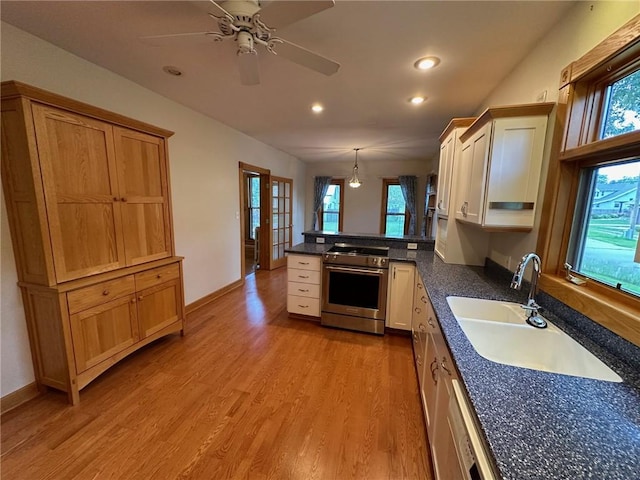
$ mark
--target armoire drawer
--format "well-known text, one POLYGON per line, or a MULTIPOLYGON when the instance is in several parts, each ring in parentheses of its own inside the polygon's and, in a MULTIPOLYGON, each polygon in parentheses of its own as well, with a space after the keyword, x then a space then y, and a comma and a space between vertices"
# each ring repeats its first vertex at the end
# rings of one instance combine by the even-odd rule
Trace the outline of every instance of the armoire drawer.
POLYGON ((136 290, 140 291, 163 283, 169 280, 179 278, 179 267, 177 263, 165 266, 159 267, 135 274, 135 278, 136 290))
POLYGON ((93 285, 68 292, 67 297, 68 309, 70 314, 76 313, 126 295, 133 294, 135 291, 134 275, 128 275, 112 280, 98 283, 93 285))

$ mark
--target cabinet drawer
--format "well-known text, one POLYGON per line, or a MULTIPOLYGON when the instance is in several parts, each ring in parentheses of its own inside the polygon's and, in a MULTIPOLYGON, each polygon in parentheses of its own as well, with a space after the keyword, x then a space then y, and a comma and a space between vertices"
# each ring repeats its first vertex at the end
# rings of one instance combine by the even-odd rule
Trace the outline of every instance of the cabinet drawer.
POLYGON ((287 258, 287 268, 290 269, 311 270, 320 271, 321 265, 321 256, 305 255, 288 255, 287 258))
POLYGON ((288 295, 300 296, 305 297, 316 298, 316 299, 320 298, 320 286, 316 284, 312 284, 295 282, 288 282, 288 295))
POLYGON ((172 264, 165 266, 156 268, 135 274, 135 284, 138 291, 158 285, 170 280, 179 278, 179 264, 172 264))
POLYGON ((135 289, 134 278, 133 274, 127 276, 104 282, 68 292, 67 298, 69 313, 73 314, 94 306, 100 305, 117 298, 134 293, 135 289))
POLYGON ((313 284, 320 285, 321 275, 319 271, 304 270, 296 269, 288 269, 288 278, 289 282, 295 282, 302 283, 313 284))
POLYGON ((317 298, 304 297, 292 295, 287 295, 287 310, 289 313, 293 313, 319 317, 320 315, 320 300, 317 298))

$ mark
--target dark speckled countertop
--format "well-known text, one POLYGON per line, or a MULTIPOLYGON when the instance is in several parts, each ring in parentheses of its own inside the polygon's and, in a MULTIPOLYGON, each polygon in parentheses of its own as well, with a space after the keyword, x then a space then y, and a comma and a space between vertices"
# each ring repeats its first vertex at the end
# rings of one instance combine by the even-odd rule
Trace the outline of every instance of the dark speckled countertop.
MULTIPOLYGON (((479 356, 460 328, 445 299, 451 295, 520 302, 525 301, 527 288, 523 287, 521 292, 509 289, 510 276, 496 266, 488 268, 446 264, 430 251, 415 251, 391 248, 389 252, 390 261, 414 261, 423 280, 450 350, 476 414, 489 451, 503 479, 508 480, 596 479, 601 480, 640 480, 640 349, 543 293, 539 293, 537 300, 545 309, 544 316, 592 352, 622 377, 624 383, 615 383, 519 368, 493 362, 479 356)), ((321 255, 330 245, 303 243, 291 248, 287 252, 321 255)))

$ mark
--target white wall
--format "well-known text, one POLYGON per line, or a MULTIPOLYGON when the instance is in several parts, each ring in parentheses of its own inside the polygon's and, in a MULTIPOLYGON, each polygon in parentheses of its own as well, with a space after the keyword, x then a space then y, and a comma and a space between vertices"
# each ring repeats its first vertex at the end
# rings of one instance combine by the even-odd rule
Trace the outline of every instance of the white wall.
MULTIPOLYGON (((294 244, 302 241, 301 232, 304 226, 305 165, 295 158, 163 97, 117 75, 58 48, 8 24, 1 23, 1 80, 17 80, 176 132, 169 140, 170 171, 173 206, 176 253, 185 257, 185 301, 190 303, 240 278, 240 225, 236 215, 239 209, 238 161, 270 169, 274 175, 291 178, 294 182, 294 244)), ((17 278, 4 204, 2 208, 1 335, 1 372, 0 395, 4 396, 34 381, 23 309, 16 283, 17 278)))
MULTIPOLYGON (((437 171, 437 159, 402 161, 397 160, 368 162, 359 158, 358 163, 359 170, 358 175, 363 184, 356 190, 345 185, 343 231, 350 233, 380 233, 380 217, 382 202, 382 179, 397 177, 401 175, 414 175, 418 177, 418 206, 416 229, 416 234, 420 233, 424 202, 424 197, 427 175, 437 171)), ((306 219, 305 230, 311 230, 313 218, 313 202, 314 180, 315 176, 331 176, 335 178, 344 178, 346 184, 352 173, 353 163, 341 162, 320 162, 307 164, 306 191, 306 219)))
MULTIPOLYGON (((539 41, 537 45, 485 100, 477 115, 490 106, 504 105, 535 102, 537 95, 543 91, 547 90, 547 101, 556 102, 558 98, 558 89, 561 70, 573 61, 578 59, 640 12, 640 1, 600 1, 598 2, 579 2, 539 41)), ((490 242, 490 257, 496 261, 504 264, 505 259, 511 257, 510 267, 513 271, 518 260, 527 252, 535 251, 541 219, 541 210, 549 162, 551 135, 556 110, 551 113, 543 164, 537 212, 534 229, 529 233, 492 234, 490 242)))

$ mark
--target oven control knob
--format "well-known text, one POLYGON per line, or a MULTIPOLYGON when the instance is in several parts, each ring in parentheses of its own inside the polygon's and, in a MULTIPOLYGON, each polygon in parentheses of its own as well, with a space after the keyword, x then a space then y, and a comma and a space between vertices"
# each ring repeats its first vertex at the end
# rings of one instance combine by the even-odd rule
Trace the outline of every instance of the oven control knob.
POLYGON ((332 258, 334 259, 332 260, 336 260, 338 256, 336 255, 338 254, 333 254, 332 258))
POLYGON ((373 258, 373 264, 376 265, 378 264, 378 260, 377 258, 373 258))
POLYGON ((384 258, 380 260, 380 264, 383 265, 386 263, 386 258, 385 260, 384 258))

